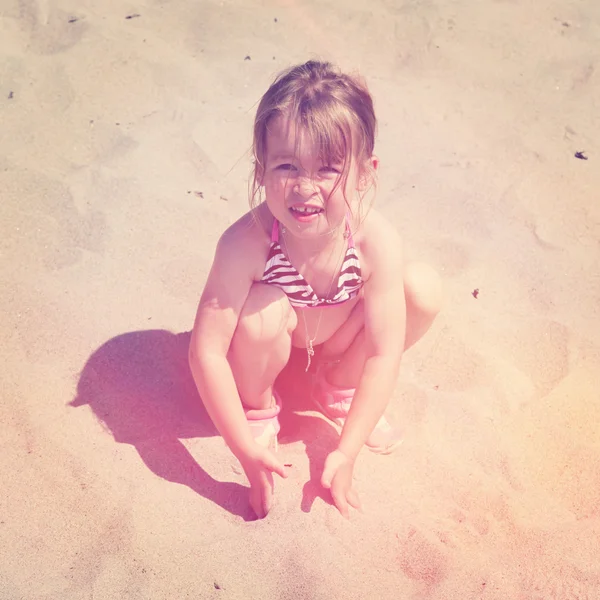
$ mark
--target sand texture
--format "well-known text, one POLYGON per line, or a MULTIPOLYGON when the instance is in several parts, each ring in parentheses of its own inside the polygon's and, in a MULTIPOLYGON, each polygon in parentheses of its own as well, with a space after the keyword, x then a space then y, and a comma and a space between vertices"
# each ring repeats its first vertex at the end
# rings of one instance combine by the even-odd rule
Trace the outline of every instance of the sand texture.
POLYGON ((0 287, 2 379, 0 413, 0 600, 195 599, 600 600, 600 4, 595 0, 482 0, 232 1, 0 0, 0 287), (402 232, 409 257, 430 262, 444 277, 447 304, 431 330, 403 359, 401 376, 388 413, 404 426, 405 442, 392 457, 360 454, 355 481, 365 510, 344 521, 317 484, 325 454, 337 443, 335 429, 310 408, 285 374, 289 402, 282 420, 280 458, 291 466, 289 479, 277 482, 275 507, 265 521, 251 521, 245 480, 205 412, 189 375, 185 354, 195 311, 220 233, 247 209, 248 152, 255 105, 279 69, 312 57, 327 58, 366 77, 377 106, 381 167, 377 206, 402 232))

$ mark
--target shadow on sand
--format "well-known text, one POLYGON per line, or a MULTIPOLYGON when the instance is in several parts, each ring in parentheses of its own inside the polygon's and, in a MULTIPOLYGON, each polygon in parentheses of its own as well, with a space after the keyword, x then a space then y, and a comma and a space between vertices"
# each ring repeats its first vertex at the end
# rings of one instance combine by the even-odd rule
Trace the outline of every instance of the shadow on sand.
MULTIPOLYGON (((163 330, 147 330, 126 333, 109 340, 90 357, 80 375, 76 396, 69 404, 74 407, 89 405, 97 418, 112 434, 116 442, 133 445, 148 468, 160 478, 186 486, 235 515, 247 520, 256 519, 247 502, 248 488, 237 483, 216 481, 202 468, 179 439, 219 435, 204 407, 188 367, 188 351, 190 332, 176 334, 163 330)), ((330 503, 329 493, 321 488, 319 481, 326 455, 336 446, 337 434, 333 427, 318 417, 295 413, 309 408, 306 397, 307 379, 297 361, 292 359, 278 380, 278 387, 283 398, 284 408, 281 415, 281 439, 284 444, 299 440, 305 443, 310 462, 310 479, 304 487, 301 509, 307 513, 317 496, 330 503)))

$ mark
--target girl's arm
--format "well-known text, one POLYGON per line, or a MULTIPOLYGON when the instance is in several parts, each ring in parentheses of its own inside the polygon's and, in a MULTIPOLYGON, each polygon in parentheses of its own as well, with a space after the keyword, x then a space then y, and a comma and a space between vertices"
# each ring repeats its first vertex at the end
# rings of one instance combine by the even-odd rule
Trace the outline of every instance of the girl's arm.
POLYGON ((248 455, 255 445, 250 432, 227 355, 241 312, 253 282, 253 270, 259 250, 253 226, 245 217, 230 227, 219 240, 214 261, 199 303, 189 349, 189 365, 200 395, 210 417, 227 444, 238 459, 248 455))
POLYGON ((370 232, 362 250, 363 257, 370 267, 370 278, 365 282, 364 297, 365 321, 364 325, 366 358, 364 370, 351 405, 341 436, 339 448, 348 458, 355 459, 385 410, 396 385, 405 338, 406 316, 406 306, 403 279, 403 260, 400 236, 392 226, 378 216, 372 225, 377 227, 376 232, 370 232))

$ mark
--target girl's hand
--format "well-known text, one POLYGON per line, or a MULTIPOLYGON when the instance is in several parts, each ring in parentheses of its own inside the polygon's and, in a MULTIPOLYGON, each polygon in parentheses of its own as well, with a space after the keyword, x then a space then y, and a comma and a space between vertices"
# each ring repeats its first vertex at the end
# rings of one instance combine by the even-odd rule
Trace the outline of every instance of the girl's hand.
POLYGON ((256 444, 251 454, 240 458, 240 462, 245 472, 250 484, 250 490, 249 501, 252 508, 258 517, 262 519, 267 515, 272 506, 274 486, 273 473, 276 473, 283 478, 287 477, 284 467, 268 449, 256 444))
POLYGON ((344 518, 349 518, 349 505, 356 509, 360 509, 360 502, 357 493, 352 487, 352 482, 354 462, 339 450, 336 450, 329 454, 325 462, 321 483, 326 489, 330 489, 334 503, 344 518))

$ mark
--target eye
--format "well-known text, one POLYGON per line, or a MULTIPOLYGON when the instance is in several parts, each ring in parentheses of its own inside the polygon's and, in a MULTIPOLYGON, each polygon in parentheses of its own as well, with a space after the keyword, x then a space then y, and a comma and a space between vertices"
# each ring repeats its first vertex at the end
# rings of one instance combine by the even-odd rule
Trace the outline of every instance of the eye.
POLYGON ((295 170, 295 169, 294 165, 286 163, 284 164, 279 165, 275 168, 278 170, 287 171, 295 170))
POLYGON ((325 166, 324 166, 320 169, 322 172, 335 174, 339 174, 340 172, 339 168, 335 166, 329 165, 325 166))

